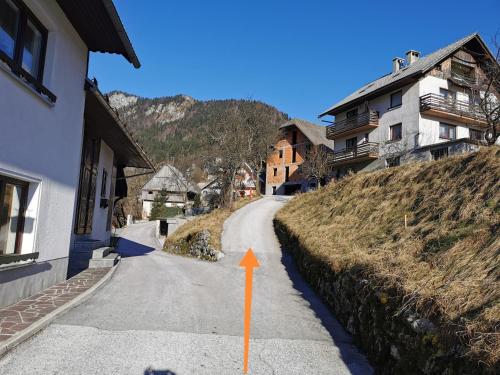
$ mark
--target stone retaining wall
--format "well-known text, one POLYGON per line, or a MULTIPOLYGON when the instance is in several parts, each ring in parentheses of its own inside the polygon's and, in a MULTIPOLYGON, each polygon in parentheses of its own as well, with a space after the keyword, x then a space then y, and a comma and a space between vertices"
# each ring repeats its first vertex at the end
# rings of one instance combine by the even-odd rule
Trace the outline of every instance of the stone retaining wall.
POLYGON ((275 219, 274 223, 276 232, 284 250, 291 252, 303 277, 318 293, 346 329, 353 337, 354 341, 367 355, 379 374, 490 374, 499 373, 497 369, 489 368, 465 357, 465 348, 454 333, 439 326, 438 318, 430 320, 419 316, 410 310, 402 310, 406 302, 397 291, 377 290, 363 274, 362 270, 354 270, 334 272, 330 266, 310 253, 300 245, 299 241, 290 234, 284 224, 275 219))

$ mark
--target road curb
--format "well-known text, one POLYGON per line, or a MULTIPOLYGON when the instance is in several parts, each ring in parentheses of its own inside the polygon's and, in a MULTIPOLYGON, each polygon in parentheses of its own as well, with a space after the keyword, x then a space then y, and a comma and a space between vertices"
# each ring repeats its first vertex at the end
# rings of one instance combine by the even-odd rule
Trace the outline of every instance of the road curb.
POLYGON ((117 264, 110 269, 98 282, 66 304, 59 307, 39 320, 35 322, 27 328, 4 342, 0 344, 0 359, 6 355, 7 353, 26 340, 30 338, 48 326, 58 317, 73 308, 81 304, 91 297, 97 290, 108 282, 112 277, 121 262, 121 258, 117 264))

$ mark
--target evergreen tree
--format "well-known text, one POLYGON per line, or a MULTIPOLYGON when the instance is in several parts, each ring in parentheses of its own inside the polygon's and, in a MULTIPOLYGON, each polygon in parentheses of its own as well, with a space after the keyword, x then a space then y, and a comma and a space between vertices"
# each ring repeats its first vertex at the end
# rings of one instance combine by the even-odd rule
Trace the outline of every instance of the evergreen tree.
POLYGON ((168 195, 166 191, 162 189, 155 197, 152 205, 151 212, 149 218, 150 221, 167 216, 167 208, 165 205, 167 201, 167 197, 168 195))

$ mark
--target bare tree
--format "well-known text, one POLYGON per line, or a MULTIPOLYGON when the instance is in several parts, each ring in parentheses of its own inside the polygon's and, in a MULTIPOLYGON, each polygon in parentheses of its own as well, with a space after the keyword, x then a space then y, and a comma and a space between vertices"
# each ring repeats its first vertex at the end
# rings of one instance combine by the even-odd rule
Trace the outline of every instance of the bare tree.
POLYGON ((237 173, 246 162, 255 173, 260 174, 269 151, 269 145, 276 139, 277 129, 269 117, 259 109, 259 103, 255 109, 255 103, 249 101, 241 103, 231 110, 221 114, 217 121, 217 126, 212 129, 208 139, 211 151, 206 157, 206 167, 211 175, 216 176, 221 192, 221 205, 225 207, 232 207, 237 173))
POLYGON ((300 166, 302 174, 307 178, 315 180, 319 189, 321 186, 321 181, 326 178, 330 175, 332 170, 331 165, 331 160, 328 159, 331 154, 328 150, 324 145, 316 145, 318 146, 313 146, 306 150, 304 162, 300 166))
POLYGON ((258 179, 265 167, 268 155, 273 151, 270 145, 275 143, 278 137, 279 132, 277 127, 272 124, 267 116, 265 116, 264 111, 254 110, 250 112, 247 107, 244 113, 244 115, 246 126, 244 134, 246 138, 246 149, 245 162, 250 166, 257 176, 257 181, 253 181, 258 189, 258 179))
POLYGON ((398 141, 387 141, 380 144, 380 152, 385 160, 389 160, 402 157, 409 153, 410 151, 408 137, 405 137, 398 141))
POLYGON ((481 68, 476 72, 477 78, 471 80, 470 77, 462 77, 462 80, 467 87, 471 97, 471 101, 475 107, 478 116, 481 120, 485 120, 487 124, 487 129, 485 139, 489 145, 495 144, 500 134, 500 49, 499 32, 493 39, 494 53, 492 57, 489 53, 479 54, 473 51, 466 51, 474 57, 476 61, 475 65, 481 68))

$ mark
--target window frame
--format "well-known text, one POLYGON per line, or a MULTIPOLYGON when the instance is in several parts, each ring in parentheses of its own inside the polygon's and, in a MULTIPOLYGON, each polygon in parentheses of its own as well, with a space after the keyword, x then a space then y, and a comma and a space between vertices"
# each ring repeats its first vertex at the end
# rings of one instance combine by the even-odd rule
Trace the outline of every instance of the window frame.
POLYGON ((438 132, 439 139, 452 140, 456 140, 457 138, 457 126, 455 125, 450 124, 442 122, 439 122, 439 134, 438 132), (442 136, 441 133, 441 129, 442 127, 446 127, 447 129, 447 136, 442 136), (454 133, 452 138, 450 135, 450 129, 454 129, 453 133, 454 133))
POLYGON ((400 166, 401 164, 401 157, 399 156, 394 156, 396 157, 388 158, 386 160, 386 167, 390 168, 400 166))
POLYGON ((354 108, 346 112, 346 119, 349 120, 356 118, 358 115, 358 108, 354 108))
POLYGON ((8 56, 4 51, 0 50, 0 61, 4 61, 10 68, 11 72, 16 76, 26 80, 37 92, 48 97, 51 102, 56 103, 57 97, 43 85, 43 78, 44 74, 47 48, 48 34, 48 29, 44 26, 27 6, 20 0, 9 0, 19 9, 19 18, 17 26, 17 34, 15 35, 13 57, 8 56), (36 73, 36 77, 22 67, 26 33, 28 25, 28 21, 32 23, 39 33, 40 32, 42 38, 41 42, 38 68, 36 73))
POLYGON ((297 161, 297 149, 296 147, 292 147, 292 163, 296 163, 297 161))
POLYGON ((480 141, 484 141, 485 139, 485 133, 482 131, 477 129, 469 128, 469 137, 471 140, 480 141), (480 136, 479 138, 475 137, 472 136, 473 133, 481 135, 480 136))
POLYGON ((358 144, 358 139, 356 135, 355 137, 347 138, 345 141, 345 149, 349 151, 350 150, 354 150, 356 149, 358 144), (348 145, 348 141, 354 141, 354 143, 353 145, 349 147, 348 145))
POLYGON ((402 140, 403 136, 403 132, 402 123, 399 123, 389 126, 389 141, 394 142, 396 142, 402 140), (393 129, 397 128, 395 127, 400 127, 399 138, 394 138, 393 135, 393 129))
POLYGON ((278 169, 277 168, 273 168, 273 177, 276 177, 277 175, 277 171, 278 169))
POLYGON ((390 94, 390 105, 389 109, 392 109, 397 108, 402 106, 403 102, 403 93, 401 89, 390 94), (401 102, 398 104, 394 105, 393 102, 393 98, 396 94, 400 94, 401 96, 401 102))
POLYGON ((443 148, 438 148, 431 150, 430 150, 432 158, 435 161, 442 159, 449 156, 449 151, 448 147, 441 147, 443 148))
POLYGON ((277 151, 279 151, 279 159, 283 159, 283 150, 281 149, 277 151))
POLYGON ((17 224, 16 233, 14 253, 12 254, 4 254, 2 249, 0 252, 0 257, 8 257, 17 256, 21 255, 25 221, 29 186, 29 182, 3 175, 0 175, 0 207, 3 203, 5 188, 5 186, 7 183, 12 185, 21 187, 23 190, 20 198, 19 215, 17 224))

